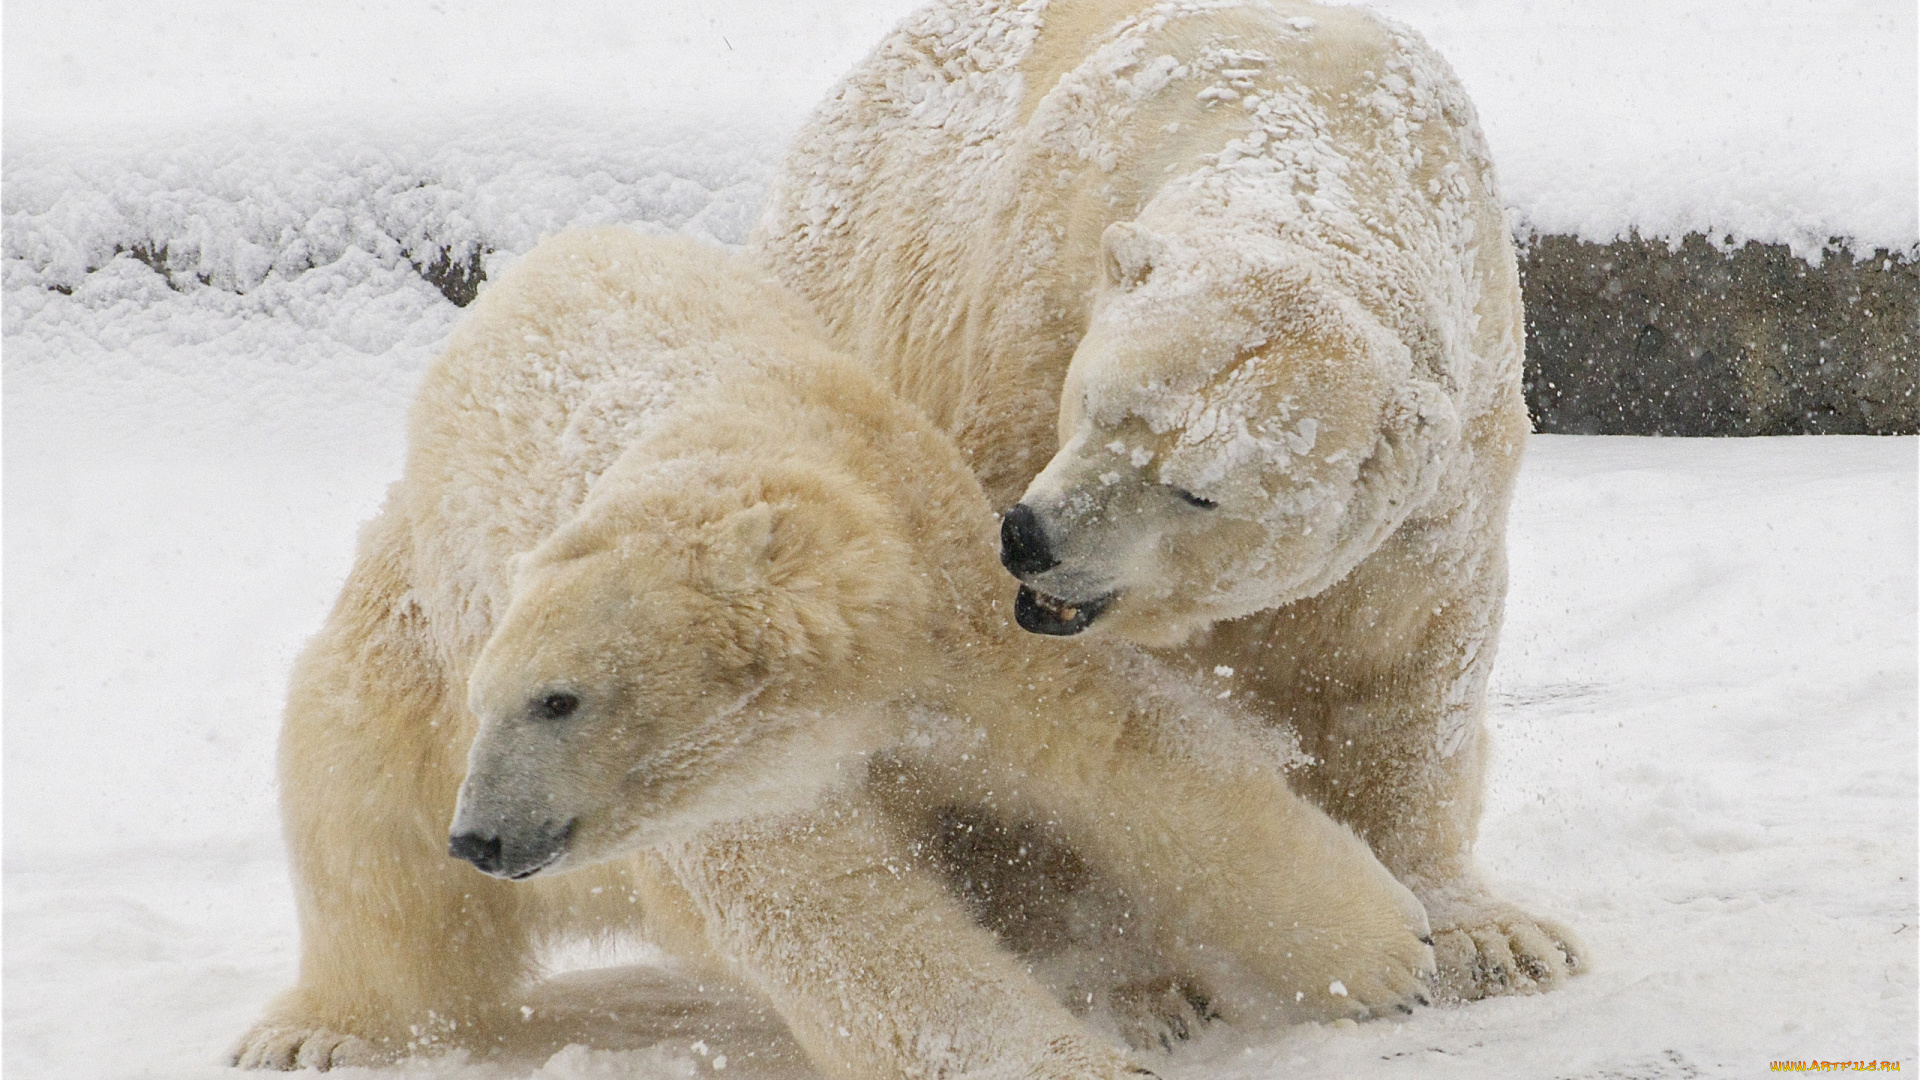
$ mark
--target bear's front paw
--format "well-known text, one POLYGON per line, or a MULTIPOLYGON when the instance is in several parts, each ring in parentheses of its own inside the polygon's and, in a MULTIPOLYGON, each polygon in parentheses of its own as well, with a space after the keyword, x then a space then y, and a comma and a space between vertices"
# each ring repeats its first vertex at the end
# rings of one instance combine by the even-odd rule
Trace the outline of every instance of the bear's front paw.
POLYGON ((1510 905, 1494 901, 1461 908, 1434 918, 1433 938, 1438 966, 1437 989, 1444 1000, 1469 1001, 1495 996, 1539 993, 1559 987, 1570 977, 1583 972, 1588 962, 1583 948, 1569 929, 1555 922, 1536 917, 1510 905))
POLYGON ((1345 947, 1325 957, 1333 962, 1323 977, 1317 976, 1304 992, 1296 992, 1296 1003, 1318 1019, 1365 1019, 1405 1014, 1430 1003, 1435 969, 1435 956, 1428 939, 1411 929, 1365 947, 1345 947))
POLYGON ((1206 994, 1184 980, 1172 977, 1131 983, 1109 991, 1106 1011, 1121 1036, 1131 1048, 1138 1050, 1171 1050, 1177 1043, 1196 1036, 1205 1024, 1219 1017, 1206 994))
POLYGON ((326 1071, 334 1067, 376 1065, 382 1060, 369 1043, 358 1037, 322 1027, 305 1027, 281 1023, 263 1022, 245 1035, 229 1054, 230 1063, 240 1068, 281 1070, 308 1069, 326 1071))
MULTIPOLYGON (((1018 1080, 1150 1080, 1155 1074, 1136 1064, 1122 1052, 1084 1035, 1070 1035, 1051 1039, 1032 1058, 1010 1070, 1018 1080)), ((982 1070, 982 1079, 1002 1075, 1002 1069, 982 1070)))

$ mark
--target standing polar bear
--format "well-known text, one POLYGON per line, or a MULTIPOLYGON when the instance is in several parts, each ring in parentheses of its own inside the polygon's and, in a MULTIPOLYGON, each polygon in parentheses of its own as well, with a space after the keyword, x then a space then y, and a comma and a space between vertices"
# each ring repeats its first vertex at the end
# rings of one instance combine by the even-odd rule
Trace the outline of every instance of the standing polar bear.
POLYGON ((1037 634, 1070 635, 1095 626, 1199 671, 1230 670, 1235 697, 1297 732, 1314 763, 1298 775, 1303 791, 1359 833, 1429 909, 1445 990, 1465 998, 1554 987, 1583 963, 1570 932, 1491 896, 1472 862, 1485 765, 1484 700, 1505 592, 1504 520, 1529 425, 1521 394, 1522 322, 1514 254, 1473 110, 1447 65, 1410 31, 1359 9, 1289 3, 1108 0, 943 0, 910 17, 821 105, 795 142, 754 240, 759 255, 817 308, 840 345, 867 359, 957 440, 1004 519, 1003 560, 1020 579, 1019 622, 1037 634))
POLYGON ((1432 963, 1421 906, 1352 833, 1288 791, 1271 734, 1135 651, 1030 642, 997 604, 996 520, 957 448, 916 410, 827 346, 802 304, 748 268, 693 244, 608 230, 556 237, 522 259, 480 298, 428 376, 411 414, 407 471, 372 524, 336 608, 295 669, 281 746, 282 802, 301 925, 300 978, 233 1052, 242 1066, 287 1068, 377 1061, 425 1044, 499 1045, 547 943, 635 930, 713 978, 734 977, 766 997, 817 1065, 832 1077, 960 1076, 1121 1080, 1137 1071, 1060 1002, 1097 1002, 1138 1043, 1167 1038, 1216 1010, 1229 1018, 1362 1017, 1419 1003, 1432 963))

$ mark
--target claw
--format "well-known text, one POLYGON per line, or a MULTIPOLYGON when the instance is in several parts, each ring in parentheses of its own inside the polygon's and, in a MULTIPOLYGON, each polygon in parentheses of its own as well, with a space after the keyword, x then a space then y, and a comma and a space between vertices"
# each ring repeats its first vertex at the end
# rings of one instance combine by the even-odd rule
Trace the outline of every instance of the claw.
POLYGON ((1211 1002, 1205 995, 1190 987, 1183 987, 1182 992, 1188 1005, 1196 1015, 1204 1022, 1218 1021, 1222 1017, 1214 1008, 1211 1002))

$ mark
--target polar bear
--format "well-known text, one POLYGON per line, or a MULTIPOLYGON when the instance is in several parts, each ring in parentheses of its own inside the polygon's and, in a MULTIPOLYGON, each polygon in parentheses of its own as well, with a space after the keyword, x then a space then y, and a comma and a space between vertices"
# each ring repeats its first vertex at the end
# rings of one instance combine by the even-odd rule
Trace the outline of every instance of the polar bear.
POLYGON ((507 1037, 544 943, 636 931, 711 978, 734 978, 765 997, 827 1076, 981 1075, 1118 1078, 1138 1071, 1061 1001, 1103 1006, 1124 1035, 1149 1043, 1213 1015, 1265 1019, 1364 1017, 1421 1003, 1433 961, 1422 907, 1351 832, 1288 790, 1274 734, 1136 649, 1028 641, 993 595, 999 590, 995 516, 953 442, 862 368, 830 351, 809 312, 761 273, 697 245, 612 229, 556 237, 523 258, 481 297, 427 377, 411 414, 409 458, 326 625, 297 663, 279 764, 302 936, 299 981, 234 1050, 237 1064, 283 1068, 369 1062, 437 1043, 489 1048, 507 1037))
POLYGON ((1473 861, 1487 749, 1482 713, 1505 591, 1504 521, 1529 424, 1521 393, 1522 323, 1514 253, 1473 109, 1448 66, 1411 31, 1363 10, 1264 0, 1149 3, 1138 0, 940 0, 905 20, 817 110, 791 147, 751 246, 778 276, 813 304, 840 345, 868 361, 957 440, 1004 519, 1003 559, 1019 580, 1019 621, 1037 634, 1125 637, 1193 671, 1230 671, 1233 694, 1299 735, 1313 760, 1299 786, 1362 836, 1430 910, 1446 992, 1461 999, 1555 987, 1585 963, 1571 932, 1492 896, 1473 861))

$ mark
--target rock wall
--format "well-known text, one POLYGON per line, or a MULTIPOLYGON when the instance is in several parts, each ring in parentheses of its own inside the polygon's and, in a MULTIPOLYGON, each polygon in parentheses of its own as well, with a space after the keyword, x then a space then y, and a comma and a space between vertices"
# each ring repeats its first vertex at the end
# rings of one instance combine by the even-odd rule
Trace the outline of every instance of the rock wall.
POLYGON ((1526 307, 1526 383, 1536 430, 1553 433, 1670 435, 1913 434, 1917 421, 1916 358, 1920 358, 1920 270, 1913 252, 1876 251, 1861 260, 1843 246, 1828 248, 1818 265, 1794 256, 1786 246, 1750 243, 1724 254, 1700 234, 1689 234, 1676 248, 1663 240, 1625 239, 1602 245, 1553 234, 1522 241, 1521 270, 1526 307))

